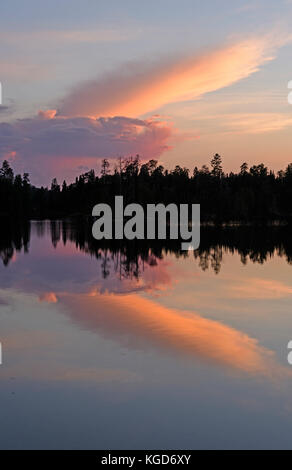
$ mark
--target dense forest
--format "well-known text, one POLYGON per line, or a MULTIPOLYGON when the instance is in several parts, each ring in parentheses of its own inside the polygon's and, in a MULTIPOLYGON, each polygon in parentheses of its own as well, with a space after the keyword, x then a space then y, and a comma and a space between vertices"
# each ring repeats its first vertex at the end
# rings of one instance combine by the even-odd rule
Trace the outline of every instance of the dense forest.
POLYGON ((252 222, 265 223, 271 221, 292 222, 292 162, 286 168, 276 173, 268 169, 264 164, 249 166, 244 162, 237 173, 224 173, 221 155, 215 154, 210 163, 210 168, 204 164, 202 168, 195 167, 192 172, 188 168, 177 166, 172 170, 166 169, 155 160, 151 160, 146 163, 141 162, 139 156, 128 158, 119 158, 112 167, 107 159, 102 160, 101 172, 97 175, 93 169, 77 177, 74 183, 68 184, 64 180, 61 186, 54 177, 50 188, 36 187, 30 184, 29 173, 15 174, 8 162, 4 161, 0 170, 0 215, 31 219, 53 218, 90 215, 95 204, 102 202, 113 204, 115 195, 123 195, 125 204, 135 202, 144 205, 148 203, 189 203, 199 203, 201 207, 201 220, 218 223, 227 222, 252 222))

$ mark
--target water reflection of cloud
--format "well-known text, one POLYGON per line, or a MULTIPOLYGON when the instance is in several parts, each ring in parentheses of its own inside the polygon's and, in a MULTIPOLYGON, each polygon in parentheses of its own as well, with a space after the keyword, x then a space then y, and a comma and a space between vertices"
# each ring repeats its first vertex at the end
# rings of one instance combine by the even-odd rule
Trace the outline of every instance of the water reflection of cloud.
MULTIPOLYGON (((249 272, 238 277, 237 267, 228 263, 227 274, 211 280, 212 273, 198 274, 193 258, 177 259, 171 255, 155 259, 155 263, 145 263, 139 277, 122 277, 120 271, 111 270, 108 278, 102 276, 102 259, 88 256, 87 252, 79 251, 71 241, 53 248, 42 239, 34 239, 29 257, 21 255, 17 258, 16 262, 0 271, 0 279, 3 286, 36 295, 38 300, 57 305, 58 312, 65 310, 75 323, 109 337, 129 348, 143 349, 154 348, 185 357, 207 361, 216 365, 223 365, 230 369, 268 376, 285 368, 276 366, 272 351, 262 348, 256 340, 235 329, 221 323, 221 315, 218 322, 202 317, 208 315, 210 306, 220 312, 239 307, 238 301, 249 298, 261 300, 284 297, 291 294, 291 289, 288 284, 275 280, 251 277, 249 272), (160 294, 164 293, 160 300, 168 307, 145 297, 160 294), (192 308, 195 302, 196 311, 192 308)), ((115 261, 108 250, 108 260, 112 269, 115 261)))
POLYGON ((18 380, 29 380, 31 379, 46 382, 64 382, 87 383, 105 384, 108 383, 134 383, 141 382, 142 378, 136 373, 123 369, 110 369, 95 367, 68 366, 65 364, 57 364, 51 361, 42 360, 42 361, 31 359, 29 363, 26 363, 24 368, 19 367, 17 364, 11 366, 5 370, 1 370, 1 379, 8 379, 15 378, 18 380))
POLYGON ((276 299, 292 295, 292 287, 282 282, 271 279, 251 278, 247 279, 241 279, 240 282, 230 286, 230 297, 240 298, 261 299, 276 299))
POLYGON ((235 329, 216 321, 204 318, 195 313, 190 313, 165 307, 156 302, 141 297, 135 294, 116 296, 111 294, 75 295, 69 294, 61 296, 61 303, 65 306, 70 317, 75 321, 91 330, 96 331, 116 340, 125 346, 131 348, 143 349, 149 346, 190 357, 202 359, 214 364, 222 365, 252 374, 269 375, 271 364, 273 360, 273 352, 261 347, 256 340, 235 329))
POLYGON ((175 281, 174 277, 169 273, 169 265, 173 262, 169 259, 155 259, 155 264, 148 263, 137 257, 139 276, 131 272, 124 273, 117 264, 117 260, 111 256, 111 253, 101 252, 101 258, 89 257, 87 253, 76 249, 75 244, 68 241, 66 246, 60 245, 55 249, 49 244, 44 243, 40 240, 35 239, 30 252, 29 257, 19 256, 13 265, 10 265, 8 270, 0 270, 0 282, 3 287, 11 287, 38 294, 40 300, 49 300, 48 294, 52 293, 56 295, 60 292, 74 292, 87 293, 92 291, 121 293, 140 292, 159 292, 171 288, 175 281), (106 259, 106 267, 104 264, 106 259))

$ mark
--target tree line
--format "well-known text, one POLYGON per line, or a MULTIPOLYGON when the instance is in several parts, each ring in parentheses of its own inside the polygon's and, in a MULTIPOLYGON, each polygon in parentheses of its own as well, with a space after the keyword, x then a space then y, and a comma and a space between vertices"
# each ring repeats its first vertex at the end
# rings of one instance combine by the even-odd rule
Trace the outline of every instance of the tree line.
POLYGON ((80 175, 73 183, 69 184, 65 181, 60 185, 55 177, 49 187, 37 187, 31 184, 28 172, 22 175, 16 174, 5 159, 0 170, 0 215, 27 218, 52 218, 78 216, 90 216, 93 206, 103 201, 113 206, 115 195, 123 195, 125 204, 135 202, 144 206, 149 203, 201 204, 201 220, 217 223, 228 222, 262 222, 273 221, 292 222, 292 162, 285 169, 275 173, 262 164, 249 166, 245 161, 240 167, 238 172, 223 172, 222 157, 216 153, 211 160, 210 166, 204 165, 199 169, 196 165, 192 171, 178 165, 172 170, 166 169, 153 159, 143 164, 138 156, 127 158, 120 158, 111 166, 109 160, 102 160, 101 171, 97 174, 93 169, 80 175))

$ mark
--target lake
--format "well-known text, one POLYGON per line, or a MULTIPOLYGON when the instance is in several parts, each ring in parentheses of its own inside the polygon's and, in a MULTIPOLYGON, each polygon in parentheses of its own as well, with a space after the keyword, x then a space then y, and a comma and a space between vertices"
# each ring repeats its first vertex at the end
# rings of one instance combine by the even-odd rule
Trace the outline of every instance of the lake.
POLYGON ((292 338, 292 252, 291 231, 283 227, 255 228, 248 227, 217 229, 211 227, 202 229, 200 249, 194 252, 180 252, 180 243, 163 241, 150 244, 129 241, 127 245, 98 243, 90 235, 90 227, 67 221, 34 221, 20 225, 5 223, 1 229, 0 246, 0 339, 2 346, 2 364, 0 368, 0 448, 7 449, 237 449, 291 448, 292 422, 292 367, 288 362, 288 343, 292 338))

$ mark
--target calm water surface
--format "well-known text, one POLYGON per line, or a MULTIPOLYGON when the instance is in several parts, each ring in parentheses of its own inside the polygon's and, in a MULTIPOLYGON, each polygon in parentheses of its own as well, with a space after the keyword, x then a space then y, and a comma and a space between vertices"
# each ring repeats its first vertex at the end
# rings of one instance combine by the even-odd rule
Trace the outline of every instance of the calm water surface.
POLYGON ((292 336, 292 268, 289 246, 273 235, 261 234, 248 236, 239 229, 231 239, 221 234, 203 237, 201 252, 180 253, 173 248, 101 247, 94 245, 91 239, 68 223, 33 222, 23 230, 9 230, 1 235, 0 292, 0 340, 2 344, 3 363, 0 367, 0 448, 127 449, 292 448, 292 369, 287 360, 287 345, 292 336))

